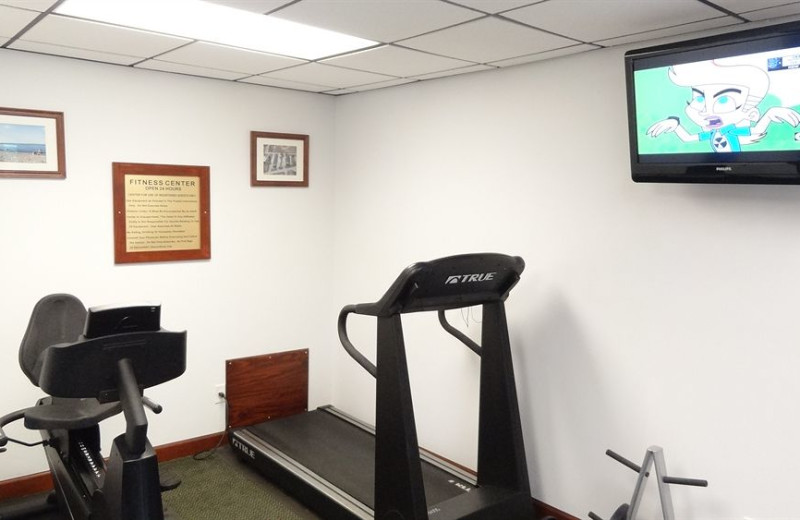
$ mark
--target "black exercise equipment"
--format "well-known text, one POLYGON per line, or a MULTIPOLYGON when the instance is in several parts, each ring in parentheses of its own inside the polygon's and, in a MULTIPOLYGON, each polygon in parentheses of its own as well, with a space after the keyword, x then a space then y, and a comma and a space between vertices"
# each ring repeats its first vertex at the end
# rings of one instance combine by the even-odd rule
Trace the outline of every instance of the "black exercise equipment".
MULTIPOLYGON (((26 445, 43 444, 54 483, 55 505, 63 517, 73 520, 159 520, 164 519, 156 453, 146 437, 148 424, 144 406, 159 414, 162 408, 142 395, 142 390, 179 377, 186 369, 186 332, 170 332, 160 328, 160 304, 94 307, 87 312, 80 300, 69 294, 54 294, 42 298, 35 306, 19 351, 20 366, 31 382, 50 395, 39 400, 35 406, 17 411, 0 418, 0 449, 10 442, 26 445), (114 439, 108 463, 101 454, 99 422, 121 412, 125 415, 126 432, 114 439), (26 429, 41 430, 42 442, 31 444, 7 437, 1 428, 21 418, 26 429)), ((0 519, 11 518, 10 513, 0 512, 0 519)), ((29 514, 34 514, 42 508, 33 506, 29 514)))
MULTIPOLYGON (((709 483, 705 480, 667 476, 663 449, 658 446, 651 446, 647 450, 641 466, 610 450, 605 451, 607 455, 639 474, 630 504, 624 503, 617 508, 609 520, 636 520, 638 511, 644 491, 646 481, 650 474, 651 467, 655 466, 659 496, 664 520, 674 520, 674 512, 669 484, 674 484, 701 487, 707 487, 709 483)), ((604 520, 591 511, 588 515, 592 520, 604 520)))
POLYGON ((404 270, 380 300, 374 303, 349 305, 341 310, 338 325, 339 337, 346 351, 376 379, 376 424, 375 429, 328 405, 312 411, 229 431, 230 443, 238 455, 327 519, 418 520, 490 519, 527 520, 534 518, 504 305, 525 266, 522 258, 496 254, 468 254, 414 264, 404 270), (444 328, 481 357, 477 479, 440 458, 419 450, 401 321, 401 314, 435 310, 444 328), (371 315, 377 319, 377 364, 373 364, 350 343, 345 325, 349 314, 371 315), (444 311, 482 305, 482 338, 480 346, 447 324, 444 311))

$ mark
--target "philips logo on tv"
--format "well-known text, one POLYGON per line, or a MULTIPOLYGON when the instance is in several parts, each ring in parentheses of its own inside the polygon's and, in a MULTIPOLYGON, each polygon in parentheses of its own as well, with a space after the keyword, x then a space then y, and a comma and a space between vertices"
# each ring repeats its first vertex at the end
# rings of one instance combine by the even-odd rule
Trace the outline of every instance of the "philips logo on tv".
POLYGON ((734 169, 730 166, 718 166, 714 169, 718 172, 732 172, 733 170, 734 169))

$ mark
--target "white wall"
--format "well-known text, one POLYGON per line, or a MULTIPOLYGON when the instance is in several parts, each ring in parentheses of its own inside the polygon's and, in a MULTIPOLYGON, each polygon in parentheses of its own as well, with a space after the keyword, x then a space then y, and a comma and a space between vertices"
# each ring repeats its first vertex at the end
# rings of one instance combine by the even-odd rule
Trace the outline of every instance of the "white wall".
MULTIPOLYGON (((151 416, 150 439, 156 445, 223 431, 223 407, 214 404, 214 385, 225 381, 224 359, 298 348, 312 348, 311 401, 329 402, 330 388, 326 345, 334 333, 328 331, 332 242, 333 136, 334 99, 322 96, 0 50, 0 106, 60 111, 65 113, 67 176, 65 180, 0 179, 0 295, 0 407, 2 413, 33 404, 41 394, 24 376, 17 365, 17 350, 35 301, 49 292, 70 292, 89 306, 146 299, 162 301, 162 324, 170 330, 188 330, 188 368, 183 376, 146 392, 165 407, 163 415, 151 416), (211 260, 201 261, 115 265, 113 255, 112 162, 205 165, 210 166, 211 212, 211 260), (310 134, 310 188, 250 188, 249 137, 251 130, 310 134)), ((13 447, 0 456, 0 480, 47 469, 42 450, 13 447)), ((103 427, 106 442, 120 432, 120 421, 103 427)), ((39 436, 15 426, 8 430, 33 441, 39 436)))
MULTIPOLYGON (((612 49, 530 65, 372 92, 336 100, 336 300, 345 303, 376 301, 403 267, 413 262, 462 252, 495 251, 523 256, 528 267, 507 303, 534 497, 583 518, 590 509, 608 518, 619 503, 630 499, 636 475, 603 455, 608 447, 640 462, 648 445, 663 445, 671 474, 709 479, 709 489, 672 487, 677 519, 687 520, 799 518, 794 466, 798 461, 800 334, 796 317, 800 278, 795 272, 800 258, 796 229, 800 219, 800 187, 641 185, 630 181, 622 50, 612 49)), ((438 329, 435 318, 412 317, 407 338, 421 443, 467 464, 474 464, 477 365, 471 353, 438 329)), ((365 398, 373 384, 344 354, 338 355, 334 399, 343 408, 370 418, 373 404, 365 398)), ((354 325, 355 342, 374 358, 374 324, 364 319, 354 325)), ((640 519, 659 519, 653 483, 640 519)))
MULTIPOLYGON (((452 78, 333 99, 327 97, 2 51, 0 93, 0 105, 62 111, 66 114, 68 177, 65 181, 0 180, 0 234, 3 270, 0 324, 2 410, 28 406, 39 396, 16 366, 16 350, 34 302, 48 292, 72 291, 90 305, 144 298, 162 300, 164 326, 190 330, 190 367, 184 377, 148 392, 167 408, 151 422, 154 445, 221 430, 222 411, 211 403, 214 384, 224 380, 223 359, 292 348, 312 347, 312 405, 330 402, 367 419, 372 415, 372 381, 335 347, 335 313, 343 304, 376 300, 406 264, 453 253, 491 250, 523 256, 528 268, 507 303, 534 496, 582 518, 590 508, 605 516, 630 496, 636 475, 602 455, 610 447, 638 461, 649 444, 663 445, 671 473, 710 479, 709 489, 673 489, 679 520, 798 518, 793 466, 800 459, 797 367, 800 363, 794 302, 800 283, 793 269, 800 259, 794 224, 800 221, 800 187, 635 185, 628 178, 622 51, 613 49, 511 69, 452 78), (115 161, 210 165, 211 169, 212 259, 208 261, 114 266, 110 164, 115 161), (248 183, 249 130, 300 132, 311 134, 311 187, 307 189, 254 189, 248 183)), ((442 332, 432 317, 414 315, 405 320, 421 443, 467 464, 474 464, 477 359, 442 332)), ((1 456, 0 480, 46 469, 40 450, 14 447, 1 456)), ((373 356, 372 321, 353 317, 354 341, 373 356)), ((451 321, 476 334, 479 316, 453 316, 451 321)), ((651 496, 641 519, 660 518, 651 496)))

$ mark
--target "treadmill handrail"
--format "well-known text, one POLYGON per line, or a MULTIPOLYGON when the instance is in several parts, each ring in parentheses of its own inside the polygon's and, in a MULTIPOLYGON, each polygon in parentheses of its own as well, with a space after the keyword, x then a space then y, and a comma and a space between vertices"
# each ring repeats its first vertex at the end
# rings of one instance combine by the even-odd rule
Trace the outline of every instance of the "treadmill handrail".
POLYGON ((482 347, 461 331, 456 328, 448 322, 444 310, 439 310, 438 315, 439 321, 444 330, 456 338, 479 356, 481 356, 482 347))
MULTIPOLYGON (((368 372, 374 377, 377 377, 377 367, 360 352, 355 347, 349 339, 346 327, 347 316, 352 313, 357 313, 356 305, 349 305, 344 307, 340 313, 338 321, 338 332, 341 343, 348 354, 368 372)), ((445 330, 460 341, 479 356, 481 355, 481 346, 449 323, 446 318, 444 309, 437 312, 440 323, 445 330)))
POLYGON ((378 302, 347 305, 341 310, 338 321, 338 334, 343 347, 352 358, 376 379, 378 367, 354 347, 347 334, 346 324, 347 316, 352 313, 380 317, 419 311, 438 311, 440 323, 444 329, 480 356, 482 347, 448 323, 444 315, 444 310, 468 307, 495 301, 504 301, 517 282, 525 266, 523 258, 494 253, 477 253, 451 256, 410 265, 401 274, 378 302))
POLYGON ((374 363, 368 360, 361 352, 357 350, 349 339, 346 326, 347 316, 352 313, 356 312, 356 305, 347 305, 340 312, 338 320, 338 332, 340 340, 344 348, 351 357, 368 372, 377 379, 377 368, 374 363))

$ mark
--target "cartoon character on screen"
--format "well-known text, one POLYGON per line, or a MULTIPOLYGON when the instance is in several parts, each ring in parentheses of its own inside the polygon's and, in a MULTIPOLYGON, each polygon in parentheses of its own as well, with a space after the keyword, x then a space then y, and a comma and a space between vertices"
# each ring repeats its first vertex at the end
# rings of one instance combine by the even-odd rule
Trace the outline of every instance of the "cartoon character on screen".
POLYGON ((695 135, 686 130, 677 116, 671 116, 652 125, 645 133, 654 138, 665 133, 673 132, 684 142, 709 141, 714 152, 740 152, 743 145, 757 142, 765 136, 770 123, 788 123, 795 127, 800 123, 800 113, 788 107, 771 107, 761 116, 758 105, 768 93, 770 80, 765 70, 749 65, 722 65, 714 61, 696 62, 669 67, 669 78, 676 85, 691 88, 692 96, 685 109, 686 115, 703 130, 695 135))

